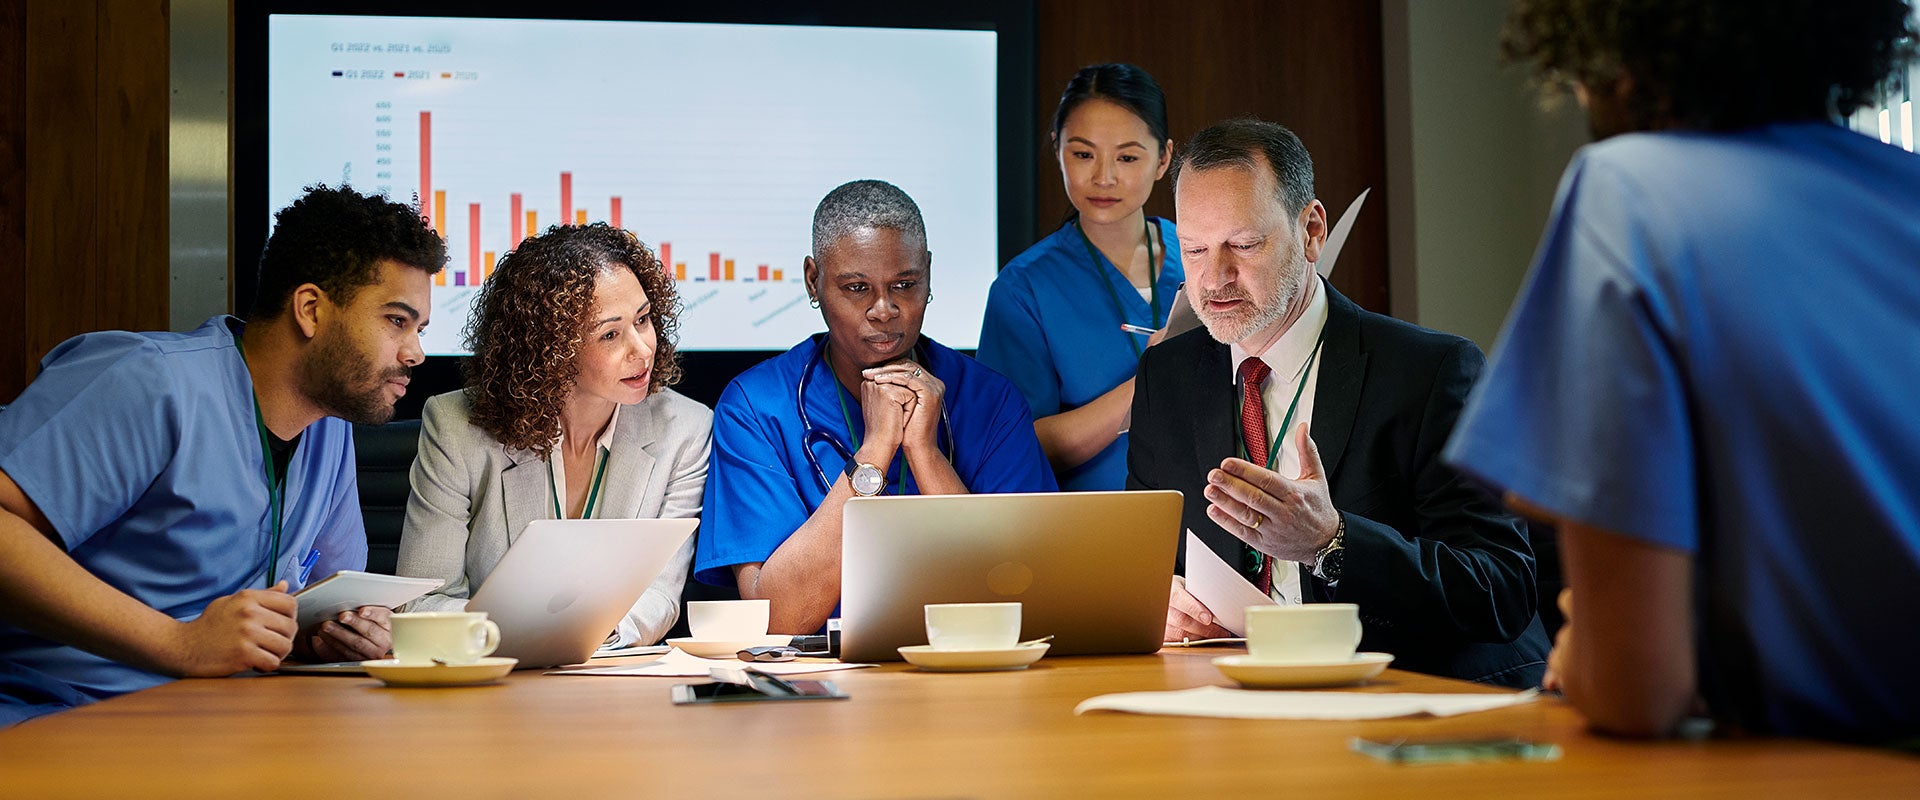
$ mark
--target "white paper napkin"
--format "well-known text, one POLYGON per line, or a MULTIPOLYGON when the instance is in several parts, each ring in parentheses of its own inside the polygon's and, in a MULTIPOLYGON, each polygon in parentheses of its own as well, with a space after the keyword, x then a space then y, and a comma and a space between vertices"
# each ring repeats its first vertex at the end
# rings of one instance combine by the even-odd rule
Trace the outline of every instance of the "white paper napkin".
MULTIPOLYGON (((735 659, 708 659, 690 655, 676 647, 671 649, 658 660, 630 665, 552 671, 546 674, 613 676, 684 677, 709 678, 711 668, 718 666, 737 669, 749 663, 735 659)), ((751 665, 762 672, 783 676, 836 671, 876 666, 872 664, 851 663, 760 662, 751 665)))
POLYGON ((1259 691, 1209 686, 1185 690, 1110 694, 1087 699, 1075 707, 1075 715, 1101 710, 1160 715, 1255 719, 1342 720, 1382 719, 1417 715, 1450 716, 1529 703, 1536 699, 1538 690, 1496 694, 1441 694, 1259 691))

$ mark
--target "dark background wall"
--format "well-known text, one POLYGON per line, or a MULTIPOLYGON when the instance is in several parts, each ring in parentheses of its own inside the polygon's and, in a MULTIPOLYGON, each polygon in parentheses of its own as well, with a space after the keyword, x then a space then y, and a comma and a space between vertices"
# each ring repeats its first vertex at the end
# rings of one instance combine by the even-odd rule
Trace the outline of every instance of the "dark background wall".
MULTIPOLYGON (((31 379, 40 356, 68 336, 100 329, 160 329, 168 327, 168 3, 163 0, 10 0, 0 4, 0 404, 12 400, 31 379)), ((1172 133, 1177 142, 1212 121, 1245 114, 1283 122, 1299 133, 1315 157, 1319 195, 1336 216, 1365 187, 1375 191, 1343 254, 1334 284, 1364 306, 1388 309, 1381 9, 1377 2, 1238 2, 1202 0, 1181 5, 1178 24, 1169 24, 1167 4, 1138 0, 1045 0, 1035 5, 1036 127, 1030 140, 1038 161, 1037 232, 1052 231, 1068 208, 1044 127, 1067 77, 1084 64, 1130 60, 1154 73, 1169 95, 1172 133)), ((1171 193, 1163 183, 1148 206, 1155 215, 1173 217, 1171 193)))
POLYGON ((78 333, 109 328, 164 329, 168 322, 167 208, 168 170, 168 5, 162 0, 12 0, 0 4, 0 403, 12 400, 32 377, 40 357, 61 341, 78 333))

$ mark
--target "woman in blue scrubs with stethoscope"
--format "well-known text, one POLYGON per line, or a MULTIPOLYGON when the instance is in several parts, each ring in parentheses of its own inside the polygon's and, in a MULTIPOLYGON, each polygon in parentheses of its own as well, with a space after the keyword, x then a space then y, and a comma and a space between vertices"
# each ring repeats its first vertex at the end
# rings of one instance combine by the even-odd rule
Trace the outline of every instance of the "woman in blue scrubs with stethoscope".
POLYGON ((712 459, 695 560, 696 579, 716 585, 737 585, 743 599, 770 599, 770 632, 798 634, 818 631, 835 612, 840 597, 841 515, 846 500, 858 496, 1052 491, 1056 483, 1037 441, 1026 402, 1009 381, 971 358, 919 335, 930 293, 931 257, 919 208, 903 190, 882 181, 862 180, 836 187, 819 204, 813 220, 813 254, 803 262, 809 300, 821 311, 828 330, 744 372, 727 386, 715 409, 712 459))
POLYGON ((1162 91, 1148 72, 1129 64, 1102 64, 1081 69, 1066 86, 1053 120, 1052 135, 1064 186, 1076 212, 1065 225, 1006 264, 991 287, 978 352, 978 360, 1011 379, 1029 403, 1039 439, 1063 488, 1070 490, 1119 490, 1126 477, 1126 436, 1133 396, 1133 379, 1142 350, 1156 342, 1184 276, 1172 222, 1146 216, 1143 207, 1173 158, 1162 91))

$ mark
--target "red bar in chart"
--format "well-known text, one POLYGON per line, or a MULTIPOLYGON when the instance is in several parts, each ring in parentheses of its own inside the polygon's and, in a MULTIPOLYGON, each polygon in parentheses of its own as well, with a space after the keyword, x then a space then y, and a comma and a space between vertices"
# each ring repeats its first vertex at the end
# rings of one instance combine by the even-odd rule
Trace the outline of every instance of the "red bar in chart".
MULTIPOLYGON (((420 167, 419 196, 422 216, 430 215, 430 205, 433 196, 431 192, 431 112, 422 110, 419 114, 419 163, 420 167)), ((430 224, 434 221, 429 217, 430 224)))
POLYGON ((758 266, 757 275, 757 280, 764 282, 769 280, 769 265, 763 264, 758 266))
POLYGON ((618 196, 612 196, 610 199, 610 223, 614 228, 622 228, 622 198, 618 196))
POLYGON ((708 280, 715 281, 721 280, 721 254, 717 252, 711 252, 709 262, 709 273, 708 280))
MULTIPOLYGON (((673 262, 671 256, 672 249, 670 242, 662 241, 659 245, 658 255, 663 269, 669 269, 673 267, 673 262)), ((677 279, 681 280, 685 279, 683 269, 676 275, 677 279)))
POLYGON ((480 236, 481 220, 481 205, 477 203, 469 203, 468 226, 468 250, 469 260, 468 275, 473 277, 473 281, 476 286, 485 279, 482 269, 480 236))
POLYGON ((560 223, 564 225, 570 220, 574 218, 572 198, 572 173, 564 170, 560 175, 560 223))
POLYGON ((510 210, 509 223, 507 228, 508 234, 508 249, 511 250, 517 247, 522 238, 515 234, 521 227, 523 195, 519 193, 510 193, 510 210))

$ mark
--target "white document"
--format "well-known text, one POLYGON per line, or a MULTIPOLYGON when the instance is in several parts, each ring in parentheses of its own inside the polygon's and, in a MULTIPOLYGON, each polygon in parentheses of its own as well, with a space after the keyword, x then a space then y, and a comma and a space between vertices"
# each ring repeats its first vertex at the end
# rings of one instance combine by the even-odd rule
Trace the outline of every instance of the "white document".
MULTIPOLYGON (((1250 606, 1277 605, 1274 599, 1261 593, 1258 588, 1225 562, 1191 531, 1186 530, 1186 583, 1188 591, 1214 614, 1217 623, 1239 637, 1246 636, 1245 610, 1250 606)), ((1283 572, 1297 580, 1298 572, 1289 561, 1283 572)), ((1276 568, 1276 576, 1281 575, 1282 569, 1276 568)))
POLYGON ((348 570, 343 570, 304 588, 293 596, 298 604, 297 623, 302 630, 345 611, 363 606, 378 606, 393 608, 416 599, 441 586, 440 579, 403 577, 348 570))
POLYGON ((592 654, 590 658, 596 659, 628 656, 651 655, 662 655, 673 649, 668 645, 635 645, 623 647, 613 647, 604 645, 592 654))
POLYGON ((1123 693, 1098 696, 1079 703, 1075 715, 1101 710, 1145 714, 1248 719, 1337 720, 1367 720, 1423 715, 1442 717, 1531 703, 1537 698, 1538 690, 1510 693, 1466 694, 1369 693, 1347 692, 1304 692, 1232 689, 1215 685, 1179 691, 1123 693))
MULTIPOLYGON (((709 677, 712 667, 736 669, 749 664, 737 659, 709 659, 692 656, 677 648, 673 648, 658 660, 640 664, 551 671, 545 674, 663 677, 709 677)), ((750 665, 761 672, 783 676, 816 673, 871 667, 876 665, 859 663, 755 662, 750 665)))
POLYGON ((1349 206, 1334 225, 1323 247, 1320 260, 1315 264, 1317 274, 1323 277, 1329 277, 1334 268, 1337 259, 1354 225, 1359 212, 1370 192, 1370 188, 1364 190, 1349 206))

